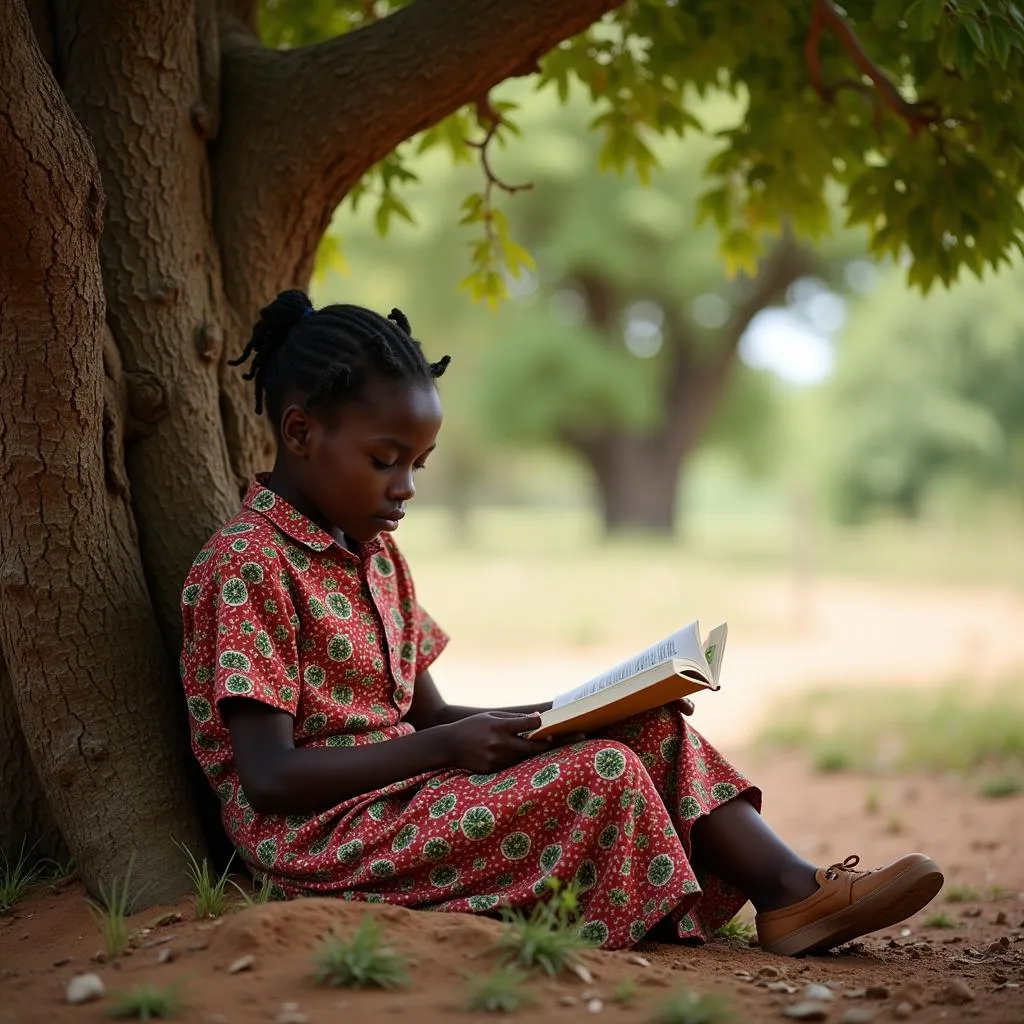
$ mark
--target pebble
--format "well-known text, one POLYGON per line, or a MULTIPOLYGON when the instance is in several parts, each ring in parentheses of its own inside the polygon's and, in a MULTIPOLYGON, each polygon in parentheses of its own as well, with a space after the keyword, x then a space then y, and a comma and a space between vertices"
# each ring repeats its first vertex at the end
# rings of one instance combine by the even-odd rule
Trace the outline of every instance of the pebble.
POLYGON ((910 1017, 914 1008, 909 1002, 900 1002, 893 1008, 893 1016, 897 1019, 904 1020, 910 1017))
POLYGON ((275 1024, 308 1024, 310 1018, 306 1014, 300 1011, 298 1002, 286 1002, 281 1005, 281 1009, 275 1018, 275 1024))
POLYGON ((791 1019, 805 1021, 822 1021, 827 1019, 828 1013, 828 1007, 821 1002, 803 1001, 787 1007, 783 1010, 783 1015, 791 1019))
POLYGON ((888 987, 883 984, 872 984, 867 987, 865 992, 866 998, 870 999, 883 1000, 889 998, 890 993, 888 987))
POLYGON ((66 994, 66 1002, 73 1005, 86 1003, 101 998, 105 993, 105 986, 101 978, 93 972, 74 976, 68 984, 66 994))
POLYGON ((811 983, 805 989, 803 995, 806 1000, 814 1002, 826 1002, 834 1000, 834 993, 826 986, 819 984, 811 983))
POLYGON ((91 961, 101 964, 107 962, 107 956, 104 950, 99 950, 90 957, 91 961))
POLYGON ((559 998, 559 1004, 566 1006, 575 1006, 578 1001, 573 995, 564 995, 559 998))
POLYGON ((843 994, 844 998, 853 1000, 866 998, 867 994, 867 989, 865 988, 846 989, 843 994))
POLYGON ((569 970, 573 972, 584 984, 593 984, 594 978, 590 970, 584 964, 577 962, 570 962, 568 965, 569 970))
POLYGON ((599 998, 594 998, 587 1002, 587 1010, 591 1013, 600 1013, 603 1009, 603 1003, 599 998))
POLYGON ((165 947, 158 952, 157 959, 157 964, 165 964, 171 962, 174 957, 174 952, 172 948, 168 947, 165 947))
POLYGON ((632 954, 627 957, 627 961, 638 966, 646 968, 651 966, 651 962, 646 958, 637 954, 632 954))
POLYGON ((943 994, 946 1002, 956 1005, 962 1005, 974 1001, 976 995, 963 979, 957 978, 953 978, 946 986, 943 994))
POLYGON ((71 957, 63 957, 53 962, 53 967, 57 968, 65 966, 71 962, 73 958, 71 957))
POLYGON ((758 976, 763 978, 774 979, 780 978, 782 975, 780 970, 773 966, 764 966, 758 972, 758 976))
POLYGON ((251 969, 255 962, 255 958, 251 953, 235 959, 228 968, 228 974, 235 974, 251 969))
POLYGON ((770 982, 765 985, 767 991, 784 993, 788 995, 794 994, 798 991, 797 987, 781 980, 780 981, 770 982))
POLYGON ((875 1018, 875 1011, 865 1007, 849 1007, 839 1019, 839 1024, 870 1024, 875 1018))
POLYGON ((1007 913, 1001 909, 997 914, 994 923, 997 925, 1006 925, 1008 921, 1007 913))

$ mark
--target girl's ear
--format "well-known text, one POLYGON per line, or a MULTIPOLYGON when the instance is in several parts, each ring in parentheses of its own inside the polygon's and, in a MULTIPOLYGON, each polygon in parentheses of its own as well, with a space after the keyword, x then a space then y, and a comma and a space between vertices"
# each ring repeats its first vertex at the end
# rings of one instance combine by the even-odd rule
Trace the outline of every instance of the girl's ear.
POLYGON ((300 459, 308 456, 310 447, 311 417, 308 411, 299 405, 290 405, 283 411, 280 426, 281 444, 290 454, 300 459))

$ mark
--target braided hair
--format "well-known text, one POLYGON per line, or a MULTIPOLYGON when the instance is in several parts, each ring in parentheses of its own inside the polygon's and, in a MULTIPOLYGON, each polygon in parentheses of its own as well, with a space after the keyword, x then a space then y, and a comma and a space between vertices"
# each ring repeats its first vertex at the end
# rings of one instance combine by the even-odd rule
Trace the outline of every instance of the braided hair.
POLYGON ((261 310, 251 338, 241 356, 228 364, 236 367, 252 361, 243 379, 254 381, 256 413, 260 414, 264 408, 276 429, 280 424, 283 396, 290 390, 306 393, 309 407, 322 402, 356 399, 371 376, 427 382, 442 376, 451 359, 446 355, 436 362, 428 362, 419 343, 412 336, 409 321, 399 309, 393 309, 387 318, 357 305, 335 304, 315 311, 304 291, 287 290, 261 310))

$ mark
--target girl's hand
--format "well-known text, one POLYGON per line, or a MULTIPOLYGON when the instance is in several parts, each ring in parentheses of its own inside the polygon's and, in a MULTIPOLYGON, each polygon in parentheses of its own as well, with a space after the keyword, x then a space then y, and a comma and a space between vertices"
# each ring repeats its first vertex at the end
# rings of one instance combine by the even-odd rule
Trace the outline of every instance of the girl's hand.
POLYGON ((492 773, 512 766, 530 757, 546 752, 551 746, 551 742, 530 740, 518 735, 537 729, 540 724, 540 714, 523 714, 489 710, 439 727, 452 766, 476 773, 492 773))

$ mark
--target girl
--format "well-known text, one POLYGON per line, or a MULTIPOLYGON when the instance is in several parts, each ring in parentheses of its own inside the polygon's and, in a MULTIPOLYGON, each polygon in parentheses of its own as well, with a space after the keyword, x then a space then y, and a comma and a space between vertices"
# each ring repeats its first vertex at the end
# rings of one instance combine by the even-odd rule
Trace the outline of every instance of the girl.
POLYGON ((250 359, 258 413, 265 407, 277 437, 274 469, 254 479, 241 509, 198 554, 183 591, 183 674, 195 754, 220 798, 227 834, 248 864, 283 896, 322 895, 446 911, 488 912, 499 906, 528 907, 549 892, 548 877, 579 883, 583 935, 608 949, 628 947, 658 925, 679 940, 704 940, 751 899, 762 947, 784 955, 820 951, 901 920, 929 903, 943 882, 936 864, 916 853, 873 872, 856 871, 856 856, 821 870, 798 857, 759 816, 761 794, 685 721, 693 706, 688 701, 621 723, 599 736, 562 746, 524 739, 548 705, 489 710, 447 705, 429 670, 448 638, 418 604, 410 573, 392 537, 415 493, 414 477, 434 450, 442 416, 436 383, 450 360, 427 361, 398 309, 386 319, 359 306, 335 305, 314 311, 304 293, 289 290, 265 308, 238 365, 250 359))

